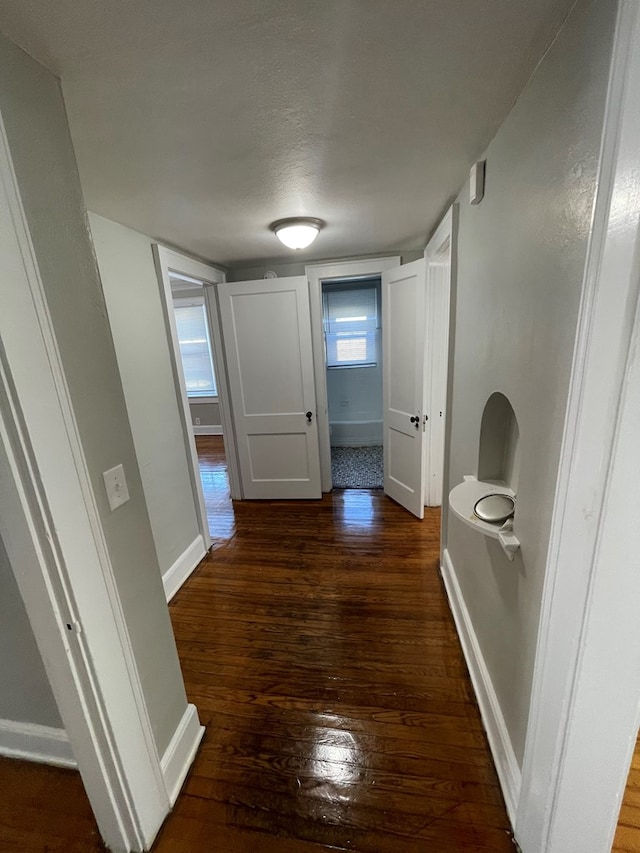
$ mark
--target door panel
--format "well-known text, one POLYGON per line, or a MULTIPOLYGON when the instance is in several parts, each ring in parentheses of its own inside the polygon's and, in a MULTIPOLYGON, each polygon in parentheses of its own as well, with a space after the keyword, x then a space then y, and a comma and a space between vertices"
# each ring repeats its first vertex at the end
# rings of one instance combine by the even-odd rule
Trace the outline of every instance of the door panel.
POLYGON ((218 285, 220 313, 244 498, 250 499, 319 498, 321 494, 319 455, 312 353, 308 288, 306 277, 293 277, 284 279, 229 283, 218 285))
POLYGON ((424 380, 425 278, 425 263, 422 259, 384 273, 382 280, 383 319, 384 478, 384 488, 386 493, 419 518, 423 518, 424 506, 424 380))
POLYGON ((307 436, 303 434, 286 433, 284 434, 248 434, 247 439, 247 445, 252 477, 253 481, 273 481, 309 479, 310 474, 308 462, 307 443, 307 436))
POLYGON ((391 333, 391 346, 387 345, 388 352, 385 353, 388 365, 389 389, 389 405, 392 411, 415 414, 415 385, 414 366, 416 342, 416 331, 414 322, 416 294, 414 279, 410 278, 393 282, 393 295, 388 300, 389 316, 386 321, 391 333))
POLYGON ((242 390, 243 411, 245 415, 259 415, 267 413, 285 413, 300 412, 304 397, 303 379, 301 372, 301 350, 298 329, 298 294, 295 289, 279 292, 233 294, 231 302, 235 339, 243 343, 237 350, 242 390), (268 365, 264 360, 268 353, 268 365), (268 381, 277 377, 279 381, 268 381))

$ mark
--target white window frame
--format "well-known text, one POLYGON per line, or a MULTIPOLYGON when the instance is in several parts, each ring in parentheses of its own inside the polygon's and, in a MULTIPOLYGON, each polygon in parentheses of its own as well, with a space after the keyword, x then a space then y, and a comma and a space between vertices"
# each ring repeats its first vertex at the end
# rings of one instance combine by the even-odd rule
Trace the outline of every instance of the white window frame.
POLYGON ((216 364, 213 354, 213 346, 211 338, 210 327, 206 302, 204 295, 188 295, 182 296, 174 292, 173 299, 173 305, 174 309, 190 307, 202 307, 205 321, 205 329, 214 382, 215 392, 189 392, 187 389, 187 394, 190 404, 218 402, 218 384, 216 364))
MULTIPOLYGON (((337 291, 356 291, 362 288, 374 291, 376 304, 376 327, 374 331, 375 339, 374 347, 375 351, 375 359, 364 361, 350 360, 343 362, 336 361, 330 364, 329 355, 329 349, 328 334, 326 326, 328 305, 332 290, 323 288, 322 294, 323 314, 323 325, 325 337, 325 353, 327 361, 327 369, 334 370, 374 368, 378 366, 381 356, 382 345, 381 338, 381 282, 370 282, 367 278, 360 281, 341 283, 337 291)), ((370 330, 365 329, 361 332, 353 331, 353 336, 359 336, 366 337, 370 334, 370 330)), ((370 277, 374 279, 378 277, 370 277)))

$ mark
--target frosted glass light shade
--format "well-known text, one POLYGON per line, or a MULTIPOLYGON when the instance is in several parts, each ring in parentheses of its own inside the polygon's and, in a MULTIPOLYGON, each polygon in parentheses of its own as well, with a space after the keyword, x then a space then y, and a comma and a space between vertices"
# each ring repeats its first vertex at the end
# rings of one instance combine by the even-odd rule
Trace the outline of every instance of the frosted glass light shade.
POLYGON ((292 218, 285 219, 272 223, 271 228, 282 243, 289 248, 294 249, 303 249, 308 247, 314 241, 324 224, 322 220, 311 218, 292 218))

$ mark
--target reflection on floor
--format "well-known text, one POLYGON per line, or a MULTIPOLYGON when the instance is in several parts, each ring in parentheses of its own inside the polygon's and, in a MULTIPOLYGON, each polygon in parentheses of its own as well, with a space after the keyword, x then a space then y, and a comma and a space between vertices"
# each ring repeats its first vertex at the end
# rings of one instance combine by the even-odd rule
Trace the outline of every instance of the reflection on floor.
MULTIPOLYGON (((378 491, 338 491, 317 501, 229 502, 219 441, 198 439, 208 511, 217 545, 174 598, 170 610, 189 700, 196 704, 207 731, 189 778, 153 849, 155 853, 199 853, 212 849, 233 853, 318 853, 329 850, 371 853, 514 853, 500 790, 438 572, 439 512, 431 509, 420 523, 378 491)), ((0 760, 0 851, 72 851, 94 853, 101 849, 78 773, 0 760)))
POLYGON ((333 488, 340 489, 378 489, 383 487, 383 446, 364 446, 362 447, 331 447, 331 463, 333 488))
POLYGON ((228 539, 233 536, 235 529, 233 506, 230 496, 228 473, 223 440, 222 436, 195 436, 198 455, 200 471, 209 526, 210 534, 215 543, 219 539, 228 539))

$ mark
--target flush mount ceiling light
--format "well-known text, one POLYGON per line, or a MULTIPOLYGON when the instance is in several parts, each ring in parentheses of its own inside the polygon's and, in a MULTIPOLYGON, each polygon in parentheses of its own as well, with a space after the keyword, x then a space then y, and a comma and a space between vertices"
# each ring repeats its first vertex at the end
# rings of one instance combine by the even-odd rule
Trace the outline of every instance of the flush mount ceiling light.
POLYGON ((270 227, 282 243, 289 248, 294 249, 303 249, 309 246, 315 239, 325 223, 321 220, 316 218, 302 217, 295 217, 278 220, 272 223, 270 227))

